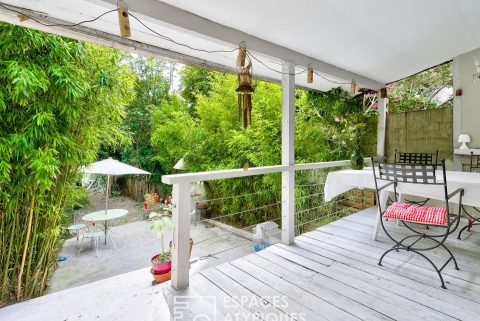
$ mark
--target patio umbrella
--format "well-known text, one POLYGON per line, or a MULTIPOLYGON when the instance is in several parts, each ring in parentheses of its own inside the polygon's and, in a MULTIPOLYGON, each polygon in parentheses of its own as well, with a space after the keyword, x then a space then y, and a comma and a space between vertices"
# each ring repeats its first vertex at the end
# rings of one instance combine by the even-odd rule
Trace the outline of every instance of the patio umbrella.
POLYGON ((110 176, 115 176, 133 174, 133 175, 137 174, 150 175, 150 173, 141 169, 134 167, 116 160, 109 157, 109 158, 101 161, 95 162, 82 169, 82 171, 87 174, 100 174, 107 175, 107 186, 106 195, 105 214, 107 214, 108 207, 108 203, 110 187, 110 176))

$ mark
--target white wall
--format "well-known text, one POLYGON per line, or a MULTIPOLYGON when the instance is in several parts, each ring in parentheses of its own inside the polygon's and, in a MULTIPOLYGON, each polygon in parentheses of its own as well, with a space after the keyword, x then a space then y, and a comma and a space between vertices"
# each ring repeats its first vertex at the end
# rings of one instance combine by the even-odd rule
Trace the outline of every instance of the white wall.
MULTIPOLYGON (((462 96, 458 97, 454 97, 454 121, 453 130, 454 148, 458 148, 460 144, 457 142, 459 133, 466 133, 470 135, 472 140, 468 147, 473 148, 480 148, 480 82, 473 82, 473 75, 476 71, 474 63, 474 56, 480 61, 480 48, 454 58, 453 70, 454 86, 454 90, 458 89, 462 89, 462 96)), ((457 156, 455 159, 455 168, 460 170, 461 158, 457 156)))

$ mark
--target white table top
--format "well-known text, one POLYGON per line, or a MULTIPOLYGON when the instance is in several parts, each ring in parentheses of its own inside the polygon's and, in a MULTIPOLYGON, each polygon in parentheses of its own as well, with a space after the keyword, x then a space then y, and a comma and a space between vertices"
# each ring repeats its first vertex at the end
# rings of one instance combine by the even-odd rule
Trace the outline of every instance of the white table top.
POLYGON ((105 221, 119 218, 128 214, 128 210, 122 209, 108 209, 106 214, 104 210, 98 211, 87 214, 82 217, 83 220, 88 221, 105 221))
POLYGON ((473 155, 480 155, 480 149, 476 148, 477 149, 455 149, 454 152, 455 155, 471 155, 473 152, 473 155))
POLYGON ((69 230, 77 230, 87 227, 87 225, 83 223, 79 223, 72 225, 66 228, 69 230))
MULTIPOLYGON (((354 188, 364 188, 375 189, 374 177, 372 168, 368 167, 361 170, 352 170, 352 169, 330 172, 327 177, 324 190, 324 197, 326 201, 330 201, 335 197, 354 188)), ((459 188, 464 188, 465 192, 462 202, 466 205, 480 207, 480 173, 452 171, 446 171, 448 193, 450 193, 459 188)), ((441 200, 445 200, 443 186, 403 183, 399 183, 397 191, 401 193, 441 200)), ((442 177, 440 170, 437 177, 442 177)), ((393 187, 387 190, 393 190, 393 187)))

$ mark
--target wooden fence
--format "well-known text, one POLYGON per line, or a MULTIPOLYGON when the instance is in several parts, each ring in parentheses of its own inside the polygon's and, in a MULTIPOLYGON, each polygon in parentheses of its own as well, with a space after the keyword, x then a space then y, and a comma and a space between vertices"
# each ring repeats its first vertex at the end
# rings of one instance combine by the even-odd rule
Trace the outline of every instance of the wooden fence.
POLYGON ((453 112, 452 108, 409 112, 389 113, 387 117, 386 132, 386 144, 385 148, 386 156, 388 161, 393 161, 394 157, 395 149, 405 152, 432 152, 439 151, 439 159, 453 160, 453 112))

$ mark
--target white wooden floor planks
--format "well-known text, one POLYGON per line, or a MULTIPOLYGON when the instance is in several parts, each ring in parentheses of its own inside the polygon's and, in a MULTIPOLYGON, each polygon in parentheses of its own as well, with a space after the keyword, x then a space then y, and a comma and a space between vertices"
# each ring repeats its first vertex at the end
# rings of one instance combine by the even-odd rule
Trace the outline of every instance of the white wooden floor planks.
MULTIPOLYGON (((184 317, 175 320, 235 320, 384 320, 480 320, 480 226, 473 228, 473 232, 464 232, 462 241, 456 240, 456 234, 452 235, 447 244, 454 254, 461 270, 457 271, 451 266, 446 267, 443 274, 448 289, 442 289, 437 275, 428 262, 412 253, 391 253, 385 257, 383 266, 376 265, 382 253, 394 244, 381 231, 378 242, 371 239, 377 209, 370 208, 297 237, 293 246, 277 244, 263 251, 203 271, 191 278, 190 286, 186 290, 176 291, 170 288, 164 291, 171 310, 174 308, 173 300, 183 301, 184 317)), ((385 222, 395 235, 406 235, 409 231, 395 222, 385 222)), ((449 257, 440 249, 428 253, 436 263, 449 257)), ((462 219, 461 228, 466 221, 462 219)))

